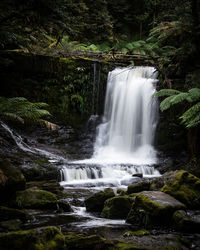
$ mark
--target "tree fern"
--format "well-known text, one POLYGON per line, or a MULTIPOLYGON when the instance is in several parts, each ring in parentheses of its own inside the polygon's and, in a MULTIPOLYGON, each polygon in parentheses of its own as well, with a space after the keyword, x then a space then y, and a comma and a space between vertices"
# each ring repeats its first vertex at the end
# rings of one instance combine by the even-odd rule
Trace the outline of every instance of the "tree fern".
POLYGON ((200 100, 200 88, 193 88, 186 92, 182 92, 177 90, 171 89, 163 89, 159 91, 152 96, 156 97, 160 97, 167 96, 160 104, 160 108, 162 112, 177 104, 182 102, 185 101, 192 103, 194 103, 194 105, 184 112, 179 118, 181 119, 181 123, 185 125, 188 128, 194 127, 200 124, 200 102, 196 102, 200 100))
POLYGON ((0 97, 0 115, 1 119, 6 120, 18 121, 22 123, 26 122, 27 121, 32 121, 37 122, 41 121, 41 118, 51 115, 48 110, 44 109, 48 107, 48 104, 40 102, 36 103, 29 102, 26 98, 21 97, 9 98, 0 97))
POLYGON ((157 92, 152 96, 157 97, 172 96, 183 92, 177 90, 171 89, 163 89, 157 92))
POLYGON ((198 103, 194 105, 185 112, 183 114, 180 118, 182 121, 181 121, 187 128, 194 127, 200 124, 200 102, 198 102, 198 103))

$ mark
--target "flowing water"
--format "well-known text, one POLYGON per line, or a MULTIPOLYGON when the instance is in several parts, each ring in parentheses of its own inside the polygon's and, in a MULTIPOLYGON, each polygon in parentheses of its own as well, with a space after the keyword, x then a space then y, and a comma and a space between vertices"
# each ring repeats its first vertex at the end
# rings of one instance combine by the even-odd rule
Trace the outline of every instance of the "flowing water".
MULTIPOLYGON (((5 124, 1 122, 2 127, 8 131, 20 149, 26 152, 34 154, 39 154, 48 158, 50 162, 59 162, 61 178, 61 184, 67 189, 89 190, 94 193, 107 187, 111 187, 116 190, 119 187, 124 188, 133 183, 141 181, 139 177, 134 177, 134 174, 142 173, 144 178, 159 176, 159 172, 154 167, 157 161, 156 152, 153 146, 154 136, 158 118, 158 107, 156 98, 152 97, 156 90, 157 74, 154 67, 129 67, 127 68, 117 68, 109 73, 108 77, 103 120, 97 128, 97 133, 94 145, 94 151, 93 155, 90 159, 86 159, 70 161, 65 158, 36 147, 30 146, 24 142, 22 137, 12 130, 5 124)), ((73 213, 88 219, 81 224, 77 222, 77 227, 83 227, 101 225, 115 225, 124 224, 124 221, 116 221, 97 218, 85 212, 85 208, 76 206, 73 213)), ((98 115, 93 115, 90 120, 95 124, 95 120, 98 119, 98 115)), ((83 198, 81 195, 78 199, 83 202, 83 198)), ((98 104, 93 112, 95 113, 98 108, 98 104)), ((97 81, 99 90, 99 76, 97 81)), ((97 91, 94 86, 93 92, 97 91)), ((93 70, 96 72, 96 65, 93 70)))

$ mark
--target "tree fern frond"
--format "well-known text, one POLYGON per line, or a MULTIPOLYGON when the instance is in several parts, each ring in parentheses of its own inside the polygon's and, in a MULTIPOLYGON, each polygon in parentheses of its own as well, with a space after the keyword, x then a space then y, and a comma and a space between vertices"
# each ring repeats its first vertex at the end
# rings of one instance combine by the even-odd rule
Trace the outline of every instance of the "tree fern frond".
POLYGON ((174 105, 179 103, 183 101, 183 100, 187 100, 188 97, 188 93, 181 92, 183 93, 180 93, 174 96, 170 101, 171 105, 174 105))
POLYGON ((200 123, 200 102, 199 102, 190 108, 185 112, 184 112, 180 118, 181 119, 183 124, 186 125, 187 128, 196 126, 200 123))
POLYGON ((187 100, 190 102, 194 102, 200 100, 200 88, 193 88, 188 91, 189 95, 187 100))
POLYGON ((171 105, 171 100, 175 97, 173 96, 169 96, 163 100, 160 104, 160 108, 162 112, 165 110, 169 109, 170 108, 172 104, 171 105))
POLYGON ((23 119, 19 116, 13 113, 5 112, 4 112, 2 117, 7 120, 12 120, 10 121, 15 120, 21 122, 19 123, 24 123, 24 119, 23 119))
POLYGON ((182 93, 182 92, 177 90, 171 89, 161 89, 161 90, 157 92, 152 96, 154 97, 158 97, 171 96, 176 95, 180 93, 182 93))

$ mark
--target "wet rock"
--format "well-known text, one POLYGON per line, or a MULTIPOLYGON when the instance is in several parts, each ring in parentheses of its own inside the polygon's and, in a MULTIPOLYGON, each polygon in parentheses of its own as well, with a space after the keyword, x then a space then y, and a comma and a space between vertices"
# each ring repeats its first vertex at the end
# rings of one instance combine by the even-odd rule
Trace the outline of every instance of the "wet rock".
POLYGON ((132 175, 134 177, 136 177, 143 178, 143 174, 141 173, 137 173, 132 175))
POLYGON ((37 187, 42 190, 48 191, 55 194, 60 198, 64 197, 65 195, 63 191, 65 189, 61 186, 60 186, 59 182, 58 182, 54 180, 49 180, 48 182, 46 181, 40 181, 28 182, 27 184, 27 188, 36 187, 37 187))
POLYGON ((96 193, 87 198, 85 201, 86 210, 88 211, 97 212, 101 212, 104 206, 104 202, 108 199, 114 197, 115 195, 113 190, 108 188, 103 191, 96 193))
POLYGON ((119 188, 117 190, 117 194, 122 195, 120 196, 126 195, 126 190, 119 188))
POLYGON ((175 229, 187 232, 200 232, 200 211, 189 211, 179 210, 175 212, 174 211, 173 218, 173 224, 175 228, 175 229))
POLYGON ((105 201, 103 210, 101 214, 101 216, 106 218, 113 219, 125 219, 127 216, 131 208, 132 202, 133 202, 132 198, 131 198, 127 196, 118 196, 109 199, 105 201))
POLYGON ((63 200, 58 200, 57 202, 59 209, 60 212, 72 212, 73 210, 67 201, 63 200))
POLYGON ((41 190, 35 187, 31 188, 30 188, 23 191, 18 191, 16 195, 15 205, 20 208, 24 208, 41 209, 56 209, 57 207, 57 200, 56 195, 47 191, 41 190))
POLYGON ((99 236, 95 235, 86 236, 82 234, 81 234, 70 233, 66 235, 66 241, 67 249, 70 250, 92 250, 96 249, 101 250, 107 250, 116 249, 113 243, 99 236))
POLYGON ((24 221, 29 217, 27 213, 25 211, 17 209, 10 208, 2 206, 0 206, 0 221, 3 221, 15 219, 19 219, 23 221, 24 221))
POLYGON ((14 219, 16 220, 11 220, 0 222, 0 226, 1 230, 5 232, 6 230, 6 232, 11 231, 17 231, 21 229, 21 226, 22 222, 18 219, 14 219))
POLYGON ((159 225, 168 224, 170 221, 173 213, 177 210, 181 209, 185 209, 185 206, 174 198, 173 197, 162 192, 156 191, 144 191, 136 195, 136 197, 129 214, 128 213, 127 222, 128 222, 137 226, 151 227, 154 225, 159 225))
POLYGON ((42 227, 44 228, 39 228, 35 229, 16 232, 11 232, 3 234, 0 235, 0 243, 1 241, 0 248, 1 250, 6 249, 6 250, 29 249, 35 250, 44 249, 66 249, 65 246, 65 239, 64 235, 60 232, 58 228, 54 227, 42 227))
POLYGON ((129 185, 127 190, 127 194, 136 193, 143 191, 148 191, 150 187, 150 182, 148 181, 143 181, 145 182, 140 182, 135 184, 129 185))
POLYGON ((179 171, 171 172, 170 176, 167 179, 166 183, 161 190, 162 191, 174 197, 178 200, 185 204, 188 208, 194 209, 197 208, 197 210, 200 206, 200 179, 186 171, 182 170, 179 171))
POLYGON ((123 237, 126 237, 124 238, 132 236, 142 237, 146 235, 150 235, 150 232, 147 230, 142 229, 144 230, 132 231, 128 231, 123 234, 123 237))
POLYGON ((25 189, 26 181, 22 173, 13 166, 10 162, 6 160, 0 159, 0 192, 1 200, 8 200, 17 190, 21 190, 25 189))

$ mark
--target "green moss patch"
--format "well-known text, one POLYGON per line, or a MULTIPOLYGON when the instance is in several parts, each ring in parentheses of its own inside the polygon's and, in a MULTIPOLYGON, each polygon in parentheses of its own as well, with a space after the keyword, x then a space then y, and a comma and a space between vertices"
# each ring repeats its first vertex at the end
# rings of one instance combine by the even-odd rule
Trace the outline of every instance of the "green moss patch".
POLYGON ((200 206, 200 179, 186 171, 182 170, 180 171, 176 171, 172 174, 170 179, 169 179, 161 190, 162 191, 173 196, 174 197, 185 204, 188 208, 199 208, 200 206))

